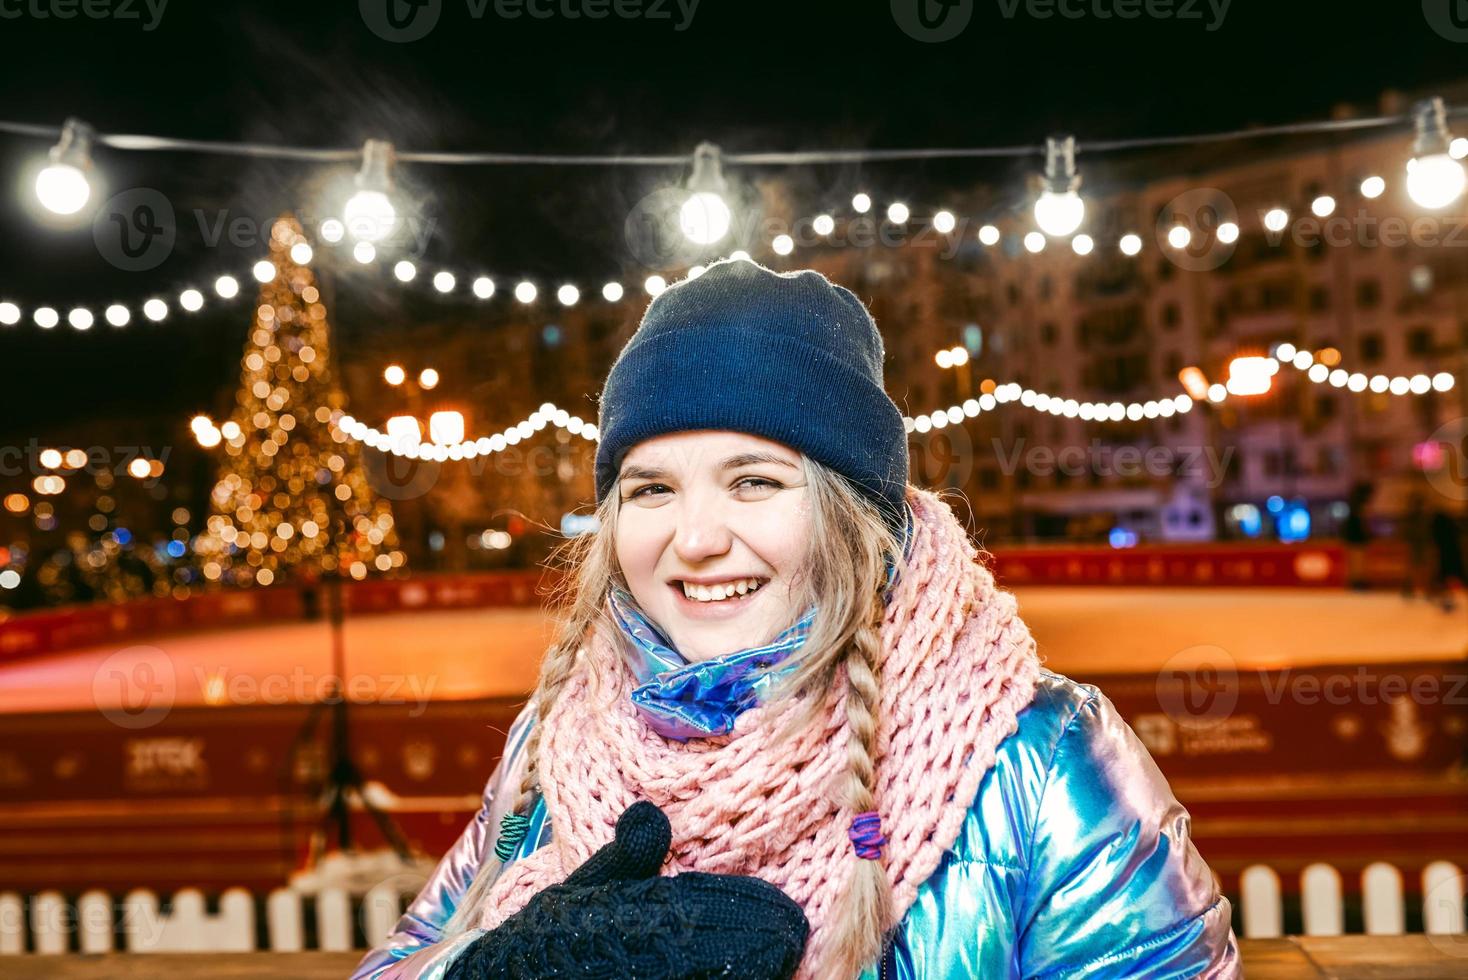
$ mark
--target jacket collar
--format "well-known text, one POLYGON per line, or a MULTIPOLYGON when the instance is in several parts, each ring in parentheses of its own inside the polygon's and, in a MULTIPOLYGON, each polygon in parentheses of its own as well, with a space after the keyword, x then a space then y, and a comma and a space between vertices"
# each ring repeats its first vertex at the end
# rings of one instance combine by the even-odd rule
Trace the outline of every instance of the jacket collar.
MULTIPOLYGON (((737 717, 746 709, 764 701, 774 684, 799 664, 792 655, 804 644, 818 609, 812 605, 797 622, 768 643, 734 652, 709 661, 689 663, 636 607, 632 595, 615 585, 609 595, 609 603, 629 654, 628 661, 638 684, 630 697, 647 723, 662 736, 681 741, 731 732, 737 717), (788 660, 776 671, 763 669, 788 660)), ((914 519, 910 508, 905 507, 904 552, 910 554, 914 519)), ((895 580, 895 563, 888 561, 888 598, 895 580)))

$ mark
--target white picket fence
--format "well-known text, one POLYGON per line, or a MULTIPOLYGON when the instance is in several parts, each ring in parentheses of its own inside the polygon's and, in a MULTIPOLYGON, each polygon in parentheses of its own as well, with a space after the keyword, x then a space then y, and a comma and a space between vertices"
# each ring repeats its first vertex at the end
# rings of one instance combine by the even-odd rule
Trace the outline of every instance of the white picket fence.
MULTIPOLYGON (((162 916, 158 897, 148 890, 135 890, 125 897, 122 907, 123 949, 128 952, 247 952, 257 949, 256 904, 244 889, 232 889, 221 895, 217 914, 207 914, 203 894, 194 888, 175 893, 171 914, 162 916)), ((17 893, 0 893, 0 955, 20 955, 27 951, 27 930, 35 954, 64 954, 71 951, 70 934, 77 933, 79 952, 91 954, 114 952, 115 924, 111 897, 100 890, 83 894, 72 909, 58 892, 36 894, 28 906, 17 893)), ((342 888, 328 888, 315 895, 316 950, 349 951, 354 947, 353 915, 360 915, 364 934, 372 942, 389 934, 400 915, 404 882, 398 877, 383 881, 356 903, 342 888)), ((1465 934, 1465 875, 1456 865, 1442 860, 1425 867, 1421 877, 1423 932, 1446 935, 1465 934)), ((1405 933, 1404 877, 1396 867, 1382 861, 1366 867, 1361 875, 1365 934, 1396 935, 1405 933)), ((1240 900, 1244 938, 1276 938, 1285 934, 1280 875, 1267 866, 1255 865, 1242 872, 1240 900)), ((1311 864, 1300 873, 1304 935, 1327 936, 1344 934, 1342 876, 1327 864, 1311 864)), ((306 908, 303 894, 281 887, 266 898, 266 942, 257 948, 286 952, 305 950, 306 908)))

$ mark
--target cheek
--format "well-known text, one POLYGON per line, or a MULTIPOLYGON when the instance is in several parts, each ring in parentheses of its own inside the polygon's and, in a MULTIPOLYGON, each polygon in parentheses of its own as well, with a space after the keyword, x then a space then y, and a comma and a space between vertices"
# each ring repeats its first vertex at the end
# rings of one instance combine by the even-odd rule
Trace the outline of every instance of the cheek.
POLYGON ((653 522, 642 519, 643 515, 623 516, 619 520, 616 542, 616 550, 618 562, 629 583, 645 580, 655 573, 661 552, 658 533, 653 522))

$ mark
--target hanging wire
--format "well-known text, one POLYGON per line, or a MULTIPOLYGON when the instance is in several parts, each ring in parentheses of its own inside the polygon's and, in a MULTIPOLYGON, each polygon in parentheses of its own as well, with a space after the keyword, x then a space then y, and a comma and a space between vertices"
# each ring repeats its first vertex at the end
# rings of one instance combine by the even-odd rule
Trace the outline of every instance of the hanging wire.
MULTIPOLYGON (((950 147, 748 152, 722 154, 726 163, 753 165, 787 165, 939 159, 992 158, 1020 158, 1044 155, 1044 143, 982 147, 950 147)), ((1077 141, 1077 152, 1096 153, 1296 135, 1339 133, 1412 125, 1411 113, 1342 120, 1321 120, 1215 132, 1107 140, 1077 141)), ((264 158, 326 162, 349 162, 361 158, 362 148, 308 148, 260 143, 186 139, 153 135, 97 133, 94 143, 127 151, 175 151, 264 158)), ((394 157, 401 162, 450 165, 637 166, 671 166, 689 163, 691 154, 545 154, 502 152, 397 151, 394 157)), ((0 120, 0 133, 52 140, 60 138, 62 127, 0 120)), ((1449 116, 1468 115, 1468 106, 1449 109, 1449 116)))

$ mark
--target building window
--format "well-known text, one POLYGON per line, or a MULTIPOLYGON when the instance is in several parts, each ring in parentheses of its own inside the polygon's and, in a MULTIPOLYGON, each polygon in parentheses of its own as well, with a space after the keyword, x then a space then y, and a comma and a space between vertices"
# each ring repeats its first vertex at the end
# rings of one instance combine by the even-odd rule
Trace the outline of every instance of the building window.
POLYGON ((1310 307, 1312 311, 1317 312, 1328 310, 1330 306, 1330 295, 1328 290, 1322 286, 1316 286, 1311 289, 1310 294, 1310 307))
POLYGON ((1054 346, 1056 342, 1058 333, 1055 323, 1047 322, 1041 325, 1041 342, 1047 346, 1054 346))
POLYGON ((1164 305, 1162 311, 1162 322, 1164 327, 1169 330, 1175 329, 1180 321, 1180 314, 1177 304, 1169 302, 1164 305))
POLYGON ((1358 283, 1356 291, 1357 306, 1361 309, 1375 309, 1380 303, 1381 298, 1379 283, 1373 279, 1367 279, 1358 283))
POLYGON ((1364 362, 1374 364, 1382 359, 1384 352, 1384 345, 1382 336, 1378 333, 1363 334, 1359 339, 1360 356, 1364 362))
POLYGON ((1407 334, 1407 349, 1410 354, 1416 356, 1426 356, 1431 354, 1433 350, 1433 330, 1429 327, 1424 326, 1410 329, 1407 334))

